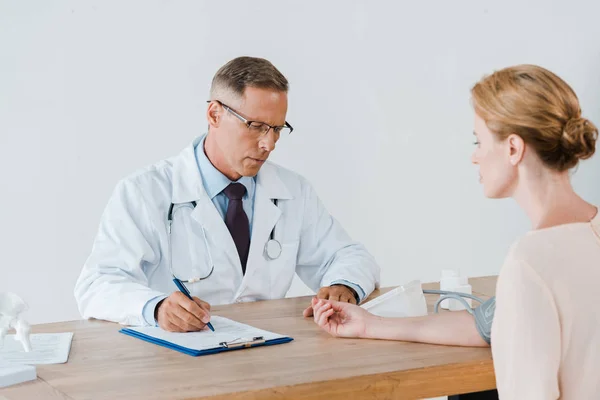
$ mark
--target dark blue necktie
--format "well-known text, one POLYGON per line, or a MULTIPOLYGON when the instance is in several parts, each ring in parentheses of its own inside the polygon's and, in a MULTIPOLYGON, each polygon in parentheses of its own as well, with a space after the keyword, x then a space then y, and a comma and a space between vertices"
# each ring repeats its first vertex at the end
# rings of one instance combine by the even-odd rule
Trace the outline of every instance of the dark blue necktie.
POLYGON ((245 186, 240 183, 230 183, 223 191, 226 196, 229 200, 225 218, 225 222, 235 244, 241 262, 243 275, 245 274, 250 244, 250 231, 248 218, 243 208, 242 198, 246 192, 245 186))

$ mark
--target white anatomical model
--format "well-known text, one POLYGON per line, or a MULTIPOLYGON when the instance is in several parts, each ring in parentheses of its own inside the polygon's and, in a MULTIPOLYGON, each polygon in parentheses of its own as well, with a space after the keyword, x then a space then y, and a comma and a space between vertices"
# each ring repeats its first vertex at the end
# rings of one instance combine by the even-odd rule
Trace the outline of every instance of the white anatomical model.
POLYGON ((26 352, 31 352, 30 333, 30 325, 24 320, 18 317, 20 314, 28 309, 27 305, 20 297, 13 293, 6 292, 4 293, 0 293, 0 348, 2 345, 6 334, 10 328, 14 328, 16 332, 15 338, 21 342, 26 352))

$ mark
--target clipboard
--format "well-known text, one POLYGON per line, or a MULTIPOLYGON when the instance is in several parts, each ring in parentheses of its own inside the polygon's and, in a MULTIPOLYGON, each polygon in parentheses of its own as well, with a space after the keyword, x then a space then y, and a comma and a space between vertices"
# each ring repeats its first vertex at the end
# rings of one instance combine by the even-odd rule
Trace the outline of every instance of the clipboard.
POLYGON ((221 317, 214 316, 211 321, 216 330, 214 334, 209 331, 185 333, 177 333, 167 332, 158 327, 124 328, 118 332, 156 345, 162 346, 191 356, 201 356, 255 347, 276 345, 291 342, 293 338, 262 330, 221 317), (230 340, 218 340, 218 335, 229 336, 230 340), (242 332, 243 336, 234 338, 233 332, 242 332), (211 339, 215 341, 210 343, 211 339))

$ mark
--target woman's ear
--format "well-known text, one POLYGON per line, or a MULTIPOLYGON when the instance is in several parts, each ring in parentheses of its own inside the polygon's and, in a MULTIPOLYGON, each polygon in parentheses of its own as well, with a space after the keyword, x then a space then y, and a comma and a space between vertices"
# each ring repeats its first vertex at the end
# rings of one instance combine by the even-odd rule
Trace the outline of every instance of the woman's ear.
POLYGON ((509 148, 509 158, 511 165, 516 166, 522 161, 524 155, 525 147, 525 143, 521 136, 514 134, 508 136, 507 140, 509 148))

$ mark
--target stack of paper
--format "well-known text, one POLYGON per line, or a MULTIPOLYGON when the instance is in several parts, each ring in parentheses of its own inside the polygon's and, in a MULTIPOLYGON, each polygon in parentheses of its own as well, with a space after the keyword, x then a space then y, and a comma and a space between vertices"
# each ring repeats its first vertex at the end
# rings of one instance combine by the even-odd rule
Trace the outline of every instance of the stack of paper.
POLYGON ((0 342, 0 360, 3 360, 19 364, 37 365, 44 364, 57 364, 67 362, 73 336, 72 332, 67 333, 47 334, 31 334, 30 337, 32 352, 25 352, 20 341, 16 340, 14 335, 6 335, 3 345, 0 342))

